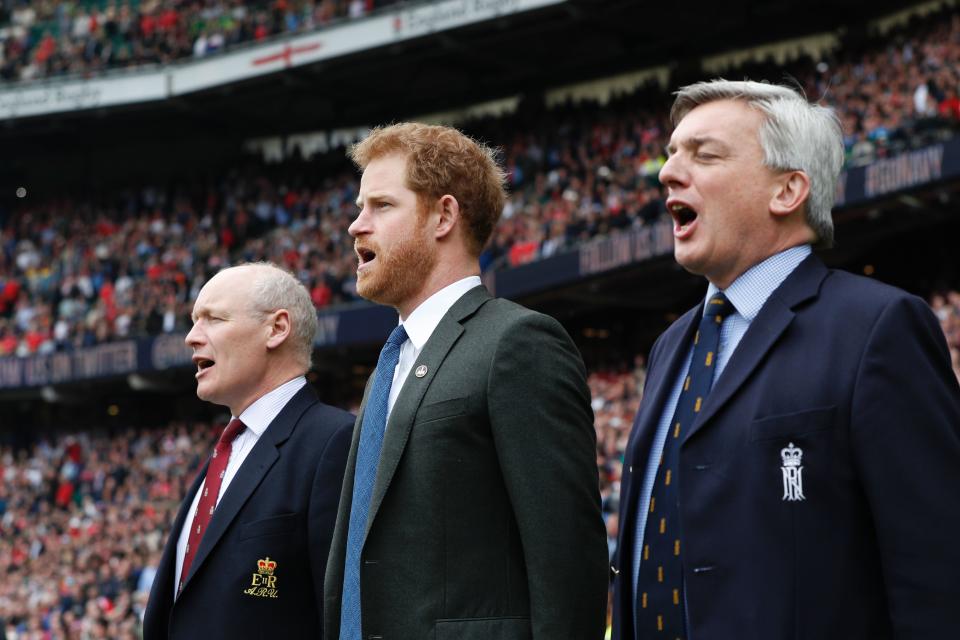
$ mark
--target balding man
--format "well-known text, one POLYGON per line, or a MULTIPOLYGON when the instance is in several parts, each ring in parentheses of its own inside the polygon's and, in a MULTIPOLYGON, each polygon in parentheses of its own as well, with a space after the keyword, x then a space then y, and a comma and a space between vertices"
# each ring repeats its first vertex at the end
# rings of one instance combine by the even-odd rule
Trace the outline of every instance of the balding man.
POLYGON ((271 264, 257 262, 221 270, 202 288, 192 312, 193 326, 186 338, 196 365, 197 397, 229 408, 232 418, 182 504, 165 547, 143 622, 145 640, 200 638, 322 638, 323 579, 354 418, 349 413, 321 404, 304 376, 309 369, 317 318, 307 291, 291 274, 271 264))

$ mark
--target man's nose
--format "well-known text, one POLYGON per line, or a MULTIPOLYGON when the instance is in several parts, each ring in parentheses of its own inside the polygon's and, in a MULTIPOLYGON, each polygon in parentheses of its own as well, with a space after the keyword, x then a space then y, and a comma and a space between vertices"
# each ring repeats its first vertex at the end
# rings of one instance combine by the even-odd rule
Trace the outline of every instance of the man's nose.
POLYGON ((359 235, 371 232, 370 231, 369 226, 369 216, 365 207, 359 213, 352 223, 348 226, 348 233, 355 238, 359 235))
POLYGON ((668 186, 681 185, 685 183, 687 174, 678 155, 670 155, 658 174, 659 180, 663 185, 668 186))

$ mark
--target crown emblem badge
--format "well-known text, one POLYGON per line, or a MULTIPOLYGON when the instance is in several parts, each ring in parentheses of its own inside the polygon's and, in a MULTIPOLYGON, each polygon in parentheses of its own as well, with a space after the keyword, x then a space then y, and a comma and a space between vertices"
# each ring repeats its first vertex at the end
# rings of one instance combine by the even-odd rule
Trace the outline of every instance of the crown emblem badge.
POLYGON ((269 598, 278 598, 277 577, 276 573, 278 563, 268 557, 256 560, 256 572, 252 574, 251 585, 243 591, 244 594, 256 597, 269 598))
POLYGON ((784 492, 782 501, 801 501, 806 499, 803 493, 802 476, 803 469, 802 464, 803 451, 790 442, 787 447, 781 449, 780 453, 782 461, 782 472, 784 492))
POLYGON ((277 565, 276 561, 270 560, 269 555, 267 558, 258 560, 257 565, 258 573, 264 575, 268 575, 272 576, 277 565))

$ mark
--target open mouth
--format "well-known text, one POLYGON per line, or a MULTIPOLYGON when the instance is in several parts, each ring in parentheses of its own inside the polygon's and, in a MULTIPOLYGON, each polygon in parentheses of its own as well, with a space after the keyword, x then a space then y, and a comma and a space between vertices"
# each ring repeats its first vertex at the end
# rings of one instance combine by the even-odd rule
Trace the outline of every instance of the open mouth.
POLYGON ((358 247, 360 246, 354 248, 359 260, 358 268, 364 267, 376 258, 376 252, 366 247, 358 247))
POLYGON ((690 230, 694 222, 697 220, 698 214, 694 209, 683 203, 674 203, 669 206, 669 211, 675 222, 675 235, 679 237, 686 235, 690 230))
POLYGON ((196 375, 199 376, 208 369, 214 366, 215 362, 210 359, 202 357, 194 357, 194 362, 197 367, 197 371, 196 375))

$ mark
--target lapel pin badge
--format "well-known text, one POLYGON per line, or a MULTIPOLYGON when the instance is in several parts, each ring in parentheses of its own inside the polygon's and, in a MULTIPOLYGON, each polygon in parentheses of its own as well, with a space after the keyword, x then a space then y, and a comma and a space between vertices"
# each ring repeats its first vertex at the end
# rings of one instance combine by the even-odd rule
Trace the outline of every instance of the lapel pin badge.
POLYGON ((421 365, 416 368, 415 372, 415 376, 419 378, 423 378, 428 373, 428 367, 425 365, 421 365))

